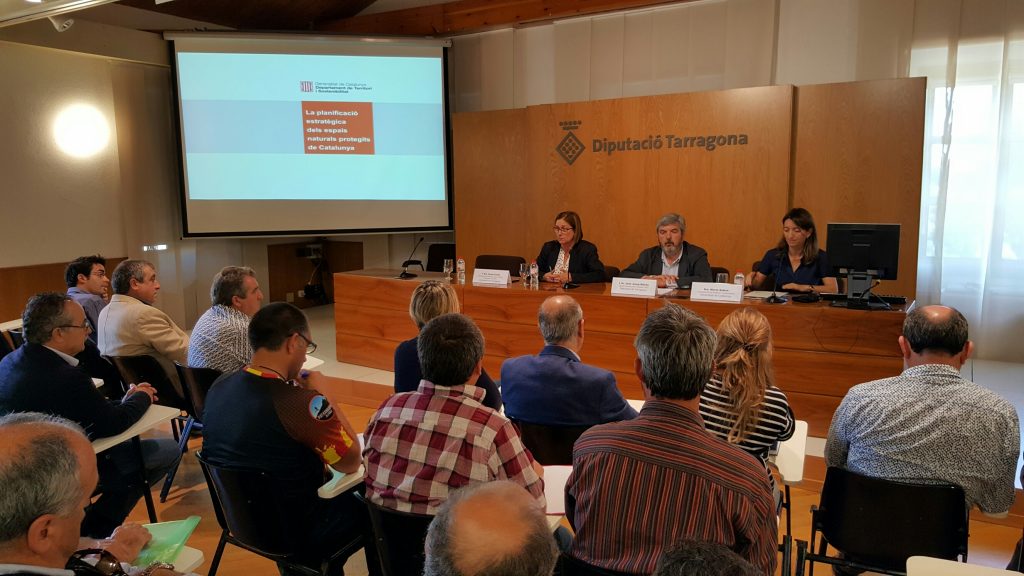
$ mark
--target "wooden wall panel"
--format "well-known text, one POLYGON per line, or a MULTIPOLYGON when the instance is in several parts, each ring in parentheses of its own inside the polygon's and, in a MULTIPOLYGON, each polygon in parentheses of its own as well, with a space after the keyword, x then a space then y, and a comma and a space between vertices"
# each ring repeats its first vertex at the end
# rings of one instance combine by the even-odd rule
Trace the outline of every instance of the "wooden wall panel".
POLYGON ((827 246, 827 222, 872 222, 901 224, 899 279, 885 282, 875 291, 915 296, 916 288, 926 86, 925 78, 914 78, 806 86, 796 88, 792 205, 806 207, 814 216, 823 245, 827 246))
POLYGON ((323 247, 325 262, 318 276, 324 287, 328 303, 334 300, 334 285, 331 273, 363 269, 362 242, 322 241, 267 245, 267 251, 269 276, 267 290, 268 300, 272 302, 288 302, 288 294, 292 295, 292 303, 301 308, 317 305, 316 301, 298 296, 298 292, 304 289, 314 272, 313 261, 299 255, 304 247, 312 243, 320 243, 323 247))
POLYGON ((597 244, 603 263, 621 268, 631 263, 642 249, 656 244, 655 223, 662 214, 676 210, 687 219, 686 239, 709 250, 712 265, 746 269, 777 238, 779 227, 776 220, 787 210, 790 161, 792 87, 782 86, 536 106, 517 110, 457 114, 453 116, 455 171, 456 240, 459 251, 471 265, 477 254, 492 253, 520 255, 533 260, 544 241, 554 238, 551 229, 556 212, 569 209, 581 213, 585 238, 597 244), (749 144, 719 147, 712 151, 701 148, 669 148, 667 136, 702 136, 745 134, 749 144), (660 150, 594 151, 594 141, 659 138, 660 137, 660 150), (580 121, 573 131, 586 149, 570 166, 555 149, 568 133, 559 122, 580 121))
MULTIPOLYGON (((65 292, 67 288, 64 278, 64 272, 67 262, 4 268, 0 270, 0 323, 20 318, 28 300, 34 294, 45 291, 65 292)), ((125 257, 107 258, 107 268, 108 276, 113 270, 125 257)))

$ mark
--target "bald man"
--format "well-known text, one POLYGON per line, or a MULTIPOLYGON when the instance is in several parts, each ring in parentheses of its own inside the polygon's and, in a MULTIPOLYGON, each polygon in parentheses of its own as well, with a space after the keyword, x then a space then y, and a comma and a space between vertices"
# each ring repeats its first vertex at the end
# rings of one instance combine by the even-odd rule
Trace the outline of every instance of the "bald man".
POLYGON ((862 475, 897 480, 929 479, 959 485, 964 489, 968 503, 990 514, 1006 513, 1014 500, 1014 477, 1020 442, 1019 422, 1015 409, 1010 402, 962 377, 959 371, 973 351, 973 344, 968 338, 968 323, 960 311, 944 306, 924 306, 908 313, 898 342, 904 358, 905 370, 898 376, 866 383, 851 388, 834 415, 825 448, 826 464, 845 468, 862 475))
POLYGON ((506 417, 534 424, 553 426, 588 426, 636 418, 637 413, 625 400, 617 387, 615 375, 610 371, 583 363, 580 354, 585 337, 583 310, 571 296, 560 295, 548 298, 541 305, 538 312, 538 324, 546 346, 538 354, 523 356, 506 360, 501 367, 501 387, 506 417))
POLYGON ((471 576, 479 574, 499 574, 509 576, 551 576, 558 554, 554 539, 546 521, 543 508, 529 492, 519 485, 509 481, 494 481, 470 486, 452 493, 431 523, 426 540, 426 559, 424 576, 471 576))
MULTIPOLYGON (((98 476, 93 448, 80 427, 68 420, 39 413, 25 412, 0 417, 0 435, 4 440, 0 445, 0 497, 0 574, 59 574, 75 551, 84 548, 105 548, 121 560, 132 560, 151 537, 140 525, 126 525, 118 529, 111 540, 100 542, 79 538, 79 530, 92 494, 98 482, 98 476)), ((178 573, 165 569, 154 569, 152 575, 170 575, 178 573)))

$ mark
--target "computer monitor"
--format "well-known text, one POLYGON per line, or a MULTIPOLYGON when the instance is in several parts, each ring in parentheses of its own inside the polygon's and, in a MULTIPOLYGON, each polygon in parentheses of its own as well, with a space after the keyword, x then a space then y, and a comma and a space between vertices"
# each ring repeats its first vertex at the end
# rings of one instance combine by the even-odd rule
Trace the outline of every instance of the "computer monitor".
POLYGON ((828 223, 827 255, 837 276, 846 276, 846 293, 848 301, 866 299, 875 280, 896 280, 898 270, 900 229, 898 224, 850 223, 828 223))

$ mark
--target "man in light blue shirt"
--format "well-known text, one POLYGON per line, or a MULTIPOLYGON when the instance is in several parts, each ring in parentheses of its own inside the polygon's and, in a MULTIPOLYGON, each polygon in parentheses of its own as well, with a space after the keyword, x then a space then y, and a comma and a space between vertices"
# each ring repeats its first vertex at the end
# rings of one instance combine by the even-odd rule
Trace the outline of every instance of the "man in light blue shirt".
POLYGON ((67 287, 67 295, 82 306, 92 329, 89 338, 96 344, 99 312, 108 304, 105 298, 109 293, 110 283, 105 271, 106 259, 98 255, 78 257, 68 264, 65 270, 65 279, 67 287))

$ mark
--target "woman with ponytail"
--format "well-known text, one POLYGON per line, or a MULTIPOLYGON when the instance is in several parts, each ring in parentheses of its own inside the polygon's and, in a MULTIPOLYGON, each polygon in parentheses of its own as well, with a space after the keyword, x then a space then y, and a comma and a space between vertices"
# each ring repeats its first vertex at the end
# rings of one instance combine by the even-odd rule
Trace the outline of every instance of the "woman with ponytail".
POLYGON ((773 349, 771 327, 765 316, 753 308, 746 307, 735 310, 723 319, 717 331, 718 340, 715 355, 716 369, 700 397, 700 412, 708 431, 760 459, 767 466, 768 449, 777 442, 790 438, 794 431, 794 419, 785 394, 774 385, 772 358, 773 349))

